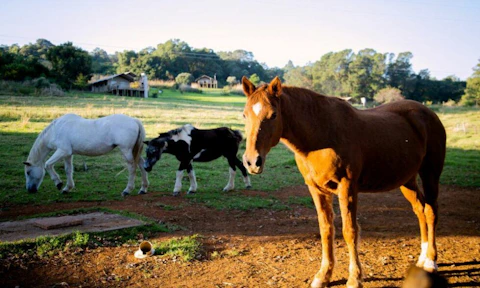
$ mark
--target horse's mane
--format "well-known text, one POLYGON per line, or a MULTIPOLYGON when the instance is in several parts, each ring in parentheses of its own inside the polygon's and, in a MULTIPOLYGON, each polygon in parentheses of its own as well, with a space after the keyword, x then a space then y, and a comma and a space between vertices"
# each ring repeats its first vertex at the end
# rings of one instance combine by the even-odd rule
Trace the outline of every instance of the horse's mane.
POLYGON ((185 124, 184 126, 168 131, 169 132, 160 133, 158 138, 171 138, 172 136, 180 134, 183 131, 187 131, 187 128, 192 127, 193 129, 193 125, 189 124, 185 124))
POLYGON ((43 130, 41 132, 37 137, 31 149, 28 157, 28 161, 36 160, 40 160, 42 159, 37 159, 39 154, 39 150, 42 148, 40 144, 41 144, 46 135, 52 128, 56 123, 57 121, 57 119, 56 119, 53 121, 43 130))

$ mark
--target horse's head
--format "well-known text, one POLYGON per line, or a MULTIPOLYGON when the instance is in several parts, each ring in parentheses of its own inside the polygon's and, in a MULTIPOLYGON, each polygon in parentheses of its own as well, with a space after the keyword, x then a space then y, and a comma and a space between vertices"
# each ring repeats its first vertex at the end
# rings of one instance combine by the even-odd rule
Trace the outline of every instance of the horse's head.
POLYGON ((161 136, 150 141, 143 142, 147 145, 146 151, 146 155, 147 157, 145 160, 144 165, 144 169, 148 172, 150 172, 157 161, 159 161, 164 150, 167 148, 168 144, 168 137, 162 137, 162 134, 161 136))
POLYGON ((282 93, 282 89, 280 80, 277 76, 272 80, 270 84, 261 86, 257 88, 244 76, 242 82, 244 93, 248 97, 244 110, 246 137, 246 150, 243 156, 244 165, 251 174, 260 174, 263 170, 267 154, 273 146, 277 145, 282 134, 282 120, 280 102, 279 98, 282 93))
POLYGON ((26 181, 26 188, 29 193, 33 193, 37 192, 42 182, 45 175, 45 170, 43 166, 36 166, 34 165, 29 162, 24 162, 25 168, 24 166, 26 181))

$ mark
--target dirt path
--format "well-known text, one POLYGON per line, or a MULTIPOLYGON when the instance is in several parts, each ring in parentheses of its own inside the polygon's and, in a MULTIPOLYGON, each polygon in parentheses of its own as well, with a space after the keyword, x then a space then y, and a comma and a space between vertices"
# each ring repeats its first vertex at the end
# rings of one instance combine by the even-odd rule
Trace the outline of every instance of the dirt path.
MULTIPOLYGON (((20 265, 4 260, 0 262, 0 287, 9 287, 61 287, 227 287, 307 287, 320 265, 321 247, 315 210, 297 205, 291 205, 292 209, 279 211, 260 209, 249 211, 219 211, 185 199, 167 196, 159 197, 154 192, 142 197, 132 197, 124 201, 60 203, 42 206, 16 206, 0 213, 2 219, 81 207, 103 207, 134 212, 162 221, 183 226, 186 230, 160 235, 155 241, 167 239, 176 236, 198 234, 202 235, 204 254, 202 259, 186 263, 172 259, 156 257, 140 260, 133 257, 136 246, 102 248, 66 255, 59 255, 47 260, 28 262, 20 265), (158 206, 157 202, 182 208, 167 211, 158 206)), ((416 261, 420 250, 417 221, 408 203, 398 191, 378 194, 361 194, 358 217, 362 230, 360 256, 363 267, 365 287, 399 287, 408 266, 416 261)), ((439 201, 440 217, 438 229, 439 272, 447 278, 452 287, 480 287, 480 189, 470 189, 442 186, 439 201)), ((338 216, 335 221, 336 229, 336 250, 337 264, 334 271, 332 287, 344 287, 348 273, 348 254, 341 232, 341 220, 338 216)), ((291 196, 308 196, 308 190, 302 186, 275 192, 275 197, 286 200, 291 196)), ((265 192, 245 191, 246 195, 268 196, 265 192)))

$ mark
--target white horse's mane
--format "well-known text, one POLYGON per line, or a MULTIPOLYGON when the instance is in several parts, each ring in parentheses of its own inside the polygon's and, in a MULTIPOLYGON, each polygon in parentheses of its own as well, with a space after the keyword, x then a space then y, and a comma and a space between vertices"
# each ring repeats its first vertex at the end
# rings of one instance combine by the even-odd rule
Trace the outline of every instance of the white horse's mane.
POLYGON ((39 160, 43 161, 45 159, 38 159, 39 155, 41 155, 42 154, 38 151, 41 149, 41 144, 47 134, 55 124, 58 120, 56 119, 50 123, 37 137, 30 151, 27 161, 30 161, 35 162, 39 160))

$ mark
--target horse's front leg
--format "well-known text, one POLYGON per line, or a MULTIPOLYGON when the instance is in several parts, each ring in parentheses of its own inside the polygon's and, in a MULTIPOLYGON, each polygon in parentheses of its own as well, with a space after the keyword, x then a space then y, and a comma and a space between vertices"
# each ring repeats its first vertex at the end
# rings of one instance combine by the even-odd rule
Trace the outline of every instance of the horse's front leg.
POLYGON ((137 165, 141 172, 142 181, 142 185, 140 190, 139 190, 138 194, 146 194, 149 184, 147 173, 145 170, 144 165, 144 159, 141 157, 140 157, 138 165, 137 165))
POLYGON ((313 288, 326 287, 330 282, 335 262, 334 253, 334 233, 335 231, 333 223, 334 218, 333 205, 333 195, 323 194, 314 186, 308 186, 308 187, 316 208, 321 236, 322 246, 322 258, 321 267, 311 284, 313 288))
POLYGON ((189 178, 190 182, 190 186, 188 191, 187 194, 194 194, 197 190, 197 184, 195 172, 191 163, 187 166, 187 171, 189 178))
POLYGON ((64 158, 65 169, 67 180, 67 185, 63 188, 62 193, 67 193, 75 187, 74 181, 73 178, 73 166, 72 162, 73 158, 73 154, 68 156, 64 158))
POLYGON ((362 275, 361 266, 358 255, 358 245, 360 236, 359 234, 360 230, 356 218, 358 195, 355 187, 353 187, 352 183, 344 178, 341 181, 337 188, 340 207, 342 218, 342 227, 343 235, 348 247, 350 260, 349 269, 349 277, 347 283, 347 288, 353 288, 362 287, 362 275))
POLYGON ((57 149, 51 157, 46 161, 45 166, 46 171, 48 172, 50 176, 59 191, 62 188, 63 184, 59 176, 56 172, 54 168, 54 164, 64 158, 70 155, 71 154, 61 149, 57 149))

